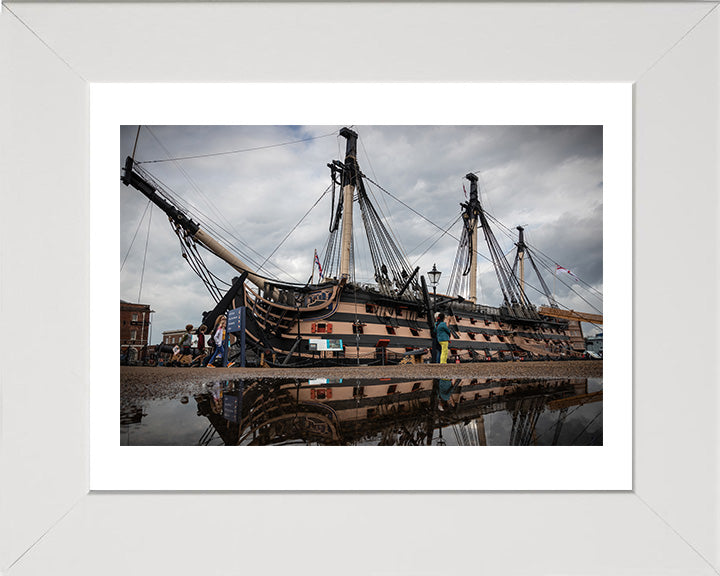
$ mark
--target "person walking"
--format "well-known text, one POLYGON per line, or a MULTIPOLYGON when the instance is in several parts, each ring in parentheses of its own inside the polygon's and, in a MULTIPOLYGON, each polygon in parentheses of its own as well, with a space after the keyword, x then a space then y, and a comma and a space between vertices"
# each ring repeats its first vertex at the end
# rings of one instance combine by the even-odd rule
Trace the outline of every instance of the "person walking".
POLYGON ((439 363, 447 363, 449 341, 450 339, 450 331, 448 325, 444 322, 445 316, 442 312, 437 315, 437 321, 435 327, 436 336, 440 347, 439 363))
POLYGON ((181 352, 183 356, 191 354, 192 340, 192 333, 193 325, 188 323, 185 328, 185 332, 181 341, 181 352))
POLYGON ((205 334, 207 330, 207 325, 201 324, 198 328, 196 333, 197 335, 197 356, 199 360, 200 365, 203 365, 203 361, 205 357, 206 353, 205 346, 205 334))
POLYGON ((207 366, 209 368, 214 368, 213 362, 219 354, 222 358, 224 355, 224 351, 225 329, 227 321, 226 317, 223 315, 217 318, 215 323, 213 339, 215 343, 215 350, 209 360, 207 366))
POLYGON ((198 328, 196 333, 197 335, 197 351, 198 355, 204 355, 205 351, 205 334, 207 330, 207 325, 201 324, 198 328))
MULTIPOLYGON (((438 363, 440 354, 440 347, 437 338, 436 330, 434 323, 430 329, 431 343, 431 352, 430 363, 438 363)), ((435 317, 433 313, 433 318, 435 317)))

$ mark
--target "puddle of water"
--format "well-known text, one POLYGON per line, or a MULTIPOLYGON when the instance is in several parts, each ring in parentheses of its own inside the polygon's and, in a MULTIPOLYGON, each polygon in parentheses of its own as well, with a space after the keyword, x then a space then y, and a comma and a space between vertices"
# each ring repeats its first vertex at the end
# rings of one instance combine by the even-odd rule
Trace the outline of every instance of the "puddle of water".
POLYGON ((417 380, 385 379, 308 380, 270 379, 224 381, 147 399, 124 396, 121 400, 120 431, 121 445, 183 446, 198 445, 451 445, 458 446, 497 445, 603 445, 602 378, 537 380, 497 379, 417 380))

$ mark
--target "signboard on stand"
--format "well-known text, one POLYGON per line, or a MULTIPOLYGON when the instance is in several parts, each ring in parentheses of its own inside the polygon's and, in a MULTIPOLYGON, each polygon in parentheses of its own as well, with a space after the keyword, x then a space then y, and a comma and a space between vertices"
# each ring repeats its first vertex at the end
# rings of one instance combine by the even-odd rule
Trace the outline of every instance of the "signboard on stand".
MULTIPOLYGON (((232 333, 236 334, 240 343, 240 366, 245 367, 245 360, 246 347, 245 338, 246 316, 246 308, 243 306, 228 311, 227 316, 227 325, 226 334, 228 335, 232 333)), ((224 365, 227 365, 227 356, 224 360, 224 365)), ((227 345, 224 352, 227 355, 227 345)))

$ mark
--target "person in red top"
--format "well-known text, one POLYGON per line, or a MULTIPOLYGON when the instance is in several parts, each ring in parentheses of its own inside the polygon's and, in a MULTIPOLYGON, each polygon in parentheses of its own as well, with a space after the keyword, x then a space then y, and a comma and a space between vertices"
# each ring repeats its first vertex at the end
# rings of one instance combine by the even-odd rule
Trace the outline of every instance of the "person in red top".
POLYGON ((201 362, 205 355, 205 333, 208 327, 203 324, 198 327, 196 334, 197 334, 197 356, 200 356, 201 362))

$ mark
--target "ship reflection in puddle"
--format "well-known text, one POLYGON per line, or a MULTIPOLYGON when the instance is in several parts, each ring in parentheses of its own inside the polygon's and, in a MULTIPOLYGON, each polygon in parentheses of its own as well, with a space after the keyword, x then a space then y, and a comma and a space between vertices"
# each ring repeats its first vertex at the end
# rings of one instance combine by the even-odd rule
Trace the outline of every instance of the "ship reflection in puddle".
POLYGON ((179 398, 125 403, 121 415, 121 444, 126 445, 458 445, 603 445, 602 404, 602 379, 512 380, 502 379, 422 380, 253 380, 218 382, 208 386, 203 392, 179 398))

